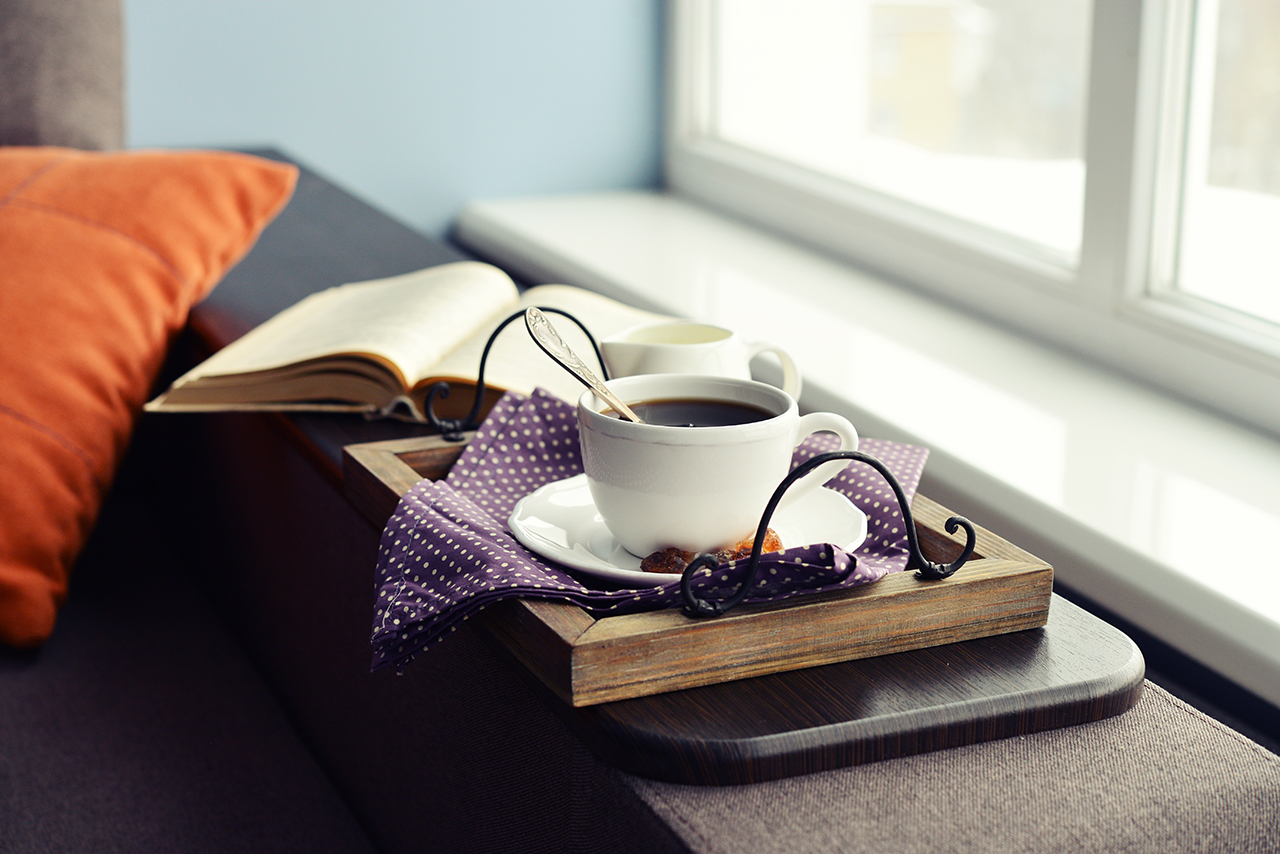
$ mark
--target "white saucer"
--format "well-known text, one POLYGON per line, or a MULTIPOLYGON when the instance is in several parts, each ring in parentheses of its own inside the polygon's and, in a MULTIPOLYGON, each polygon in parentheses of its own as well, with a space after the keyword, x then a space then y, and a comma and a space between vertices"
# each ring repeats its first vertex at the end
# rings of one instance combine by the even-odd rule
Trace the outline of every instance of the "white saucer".
MULTIPOLYGON (((641 559, 623 549, 609 532, 595 509, 584 474, 544 485, 520 501, 508 520, 508 527, 522 545, 541 556, 600 578, 641 586, 658 586, 680 577, 676 574, 643 572, 640 568, 641 559)), ((776 510, 769 523, 786 547, 830 542, 848 551, 856 549, 867 537, 867 517, 845 495, 826 488, 819 488, 802 496, 789 506, 776 510)))

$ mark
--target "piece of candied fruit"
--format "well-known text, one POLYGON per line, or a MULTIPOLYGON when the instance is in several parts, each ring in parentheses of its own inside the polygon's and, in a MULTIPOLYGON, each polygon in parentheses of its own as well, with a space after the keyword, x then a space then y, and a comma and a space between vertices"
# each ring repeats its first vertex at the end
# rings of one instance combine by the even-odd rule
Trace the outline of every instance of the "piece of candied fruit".
MULTIPOLYGON (((645 572, 681 574, 697 554, 676 548, 668 548, 653 553, 644 558, 640 568, 645 572)), ((754 535, 712 552, 719 563, 749 558, 754 544, 754 535)), ((783 548, 781 540, 774 529, 768 527, 762 546, 762 554, 779 551, 783 548)))

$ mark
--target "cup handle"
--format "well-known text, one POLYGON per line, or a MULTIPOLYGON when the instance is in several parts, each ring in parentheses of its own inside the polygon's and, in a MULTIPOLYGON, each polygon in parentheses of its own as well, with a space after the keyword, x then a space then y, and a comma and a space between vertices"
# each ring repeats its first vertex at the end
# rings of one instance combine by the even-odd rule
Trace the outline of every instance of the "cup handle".
POLYGON ((795 400, 799 400, 802 388, 802 382, 800 374, 794 361, 787 352, 780 347, 766 342, 756 342, 748 345, 749 349, 749 358, 753 359, 757 355, 764 352, 772 352, 777 356, 781 364, 783 372, 783 380, 782 389, 795 400))
MULTIPOLYGON (((819 432, 827 431, 835 433, 842 440, 839 450, 856 451, 859 445, 859 437, 856 429, 851 422, 842 416, 829 412, 817 412, 801 416, 798 422, 795 445, 798 447, 809 435, 819 432)), ((847 460, 833 460, 820 466, 794 483, 787 491, 779 502, 779 506, 786 506, 801 496, 824 484, 841 473, 848 464, 847 460)))

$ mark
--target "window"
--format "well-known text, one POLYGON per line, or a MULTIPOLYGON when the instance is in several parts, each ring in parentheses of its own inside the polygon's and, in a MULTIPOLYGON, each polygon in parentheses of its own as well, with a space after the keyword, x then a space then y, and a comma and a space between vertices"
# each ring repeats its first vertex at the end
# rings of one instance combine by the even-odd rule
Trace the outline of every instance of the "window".
POLYGON ((1078 254, 1083 193, 1083 116, 1089 13, 1087 0, 1019 1, 982 5, 972 2, 851 2, 825 0, 798 4, 724 2, 717 6, 710 54, 714 87, 708 132, 717 139, 768 154, 903 200, 957 217, 1049 250, 1066 264, 1078 254))
POLYGON ((1168 132, 1174 141, 1163 160, 1167 168, 1181 170, 1168 181, 1180 194, 1167 200, 1182 215, 1171 234, 1177 244, 1154 260, 1155 286, 1280 325, 1280 255, 1273 243, 1280 232, 1280 4, 1258 0, 1206 0, 1197 4, 1190 37, 1182 36, 1189 49, 1181 76, 1171 72, 1170 103, 1185 99, 1185 112, 1169 109, 1168 132))
POLYGON ((1107 0, 672 0, 672 97, 668 123, 667 173, 672 189, 827 250, 1082 354, 1280 433, 1280 5, 1271 0, 1107 0))

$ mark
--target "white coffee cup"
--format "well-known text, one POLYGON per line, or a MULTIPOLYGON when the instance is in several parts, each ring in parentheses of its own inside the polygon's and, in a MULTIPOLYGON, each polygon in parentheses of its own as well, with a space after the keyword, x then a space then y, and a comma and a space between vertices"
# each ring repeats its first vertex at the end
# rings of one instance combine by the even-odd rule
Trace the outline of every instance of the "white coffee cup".
POLYGON ((782 389, 798 401, 801 391, 801 377, 793 359, 779 346, 766 342, 747 342, 731 330, 719 326, 696 322, 675 321, 635 326, 601 341, 601 353, 611 376, 618 377, 646 374, 678 373, 721 376, 751 379, 750 361, 761 353, 770 352, 776 355, 781 364, 783 373, 782 389))
MULTIPOLYGON (((671 546, 695 552, 712 551, 755 534, 770 498, 788 473, 794 449, 810 434, 828 430, 840 436, 843 450, 857 450, 858 432, 847 419, 832 413, 799 414, 795 400, 778 388, 751 380, 696 375, 650 374, 609 380, 608 386, 628 405, 646 401, 674 399, 708 399, 743 403, 766 411, 761 420, 736 425, 699 427, 636 423, 603 413, 611 411, 607 403, 588 390, 579 398, 577 410, 586 479, 596 508, 610 532, 625 549, 641 558, 671 546)), ((838 474, 848 462, 839 460, 823 465, 788 488, 782 503, 790 503, 838 474)))

